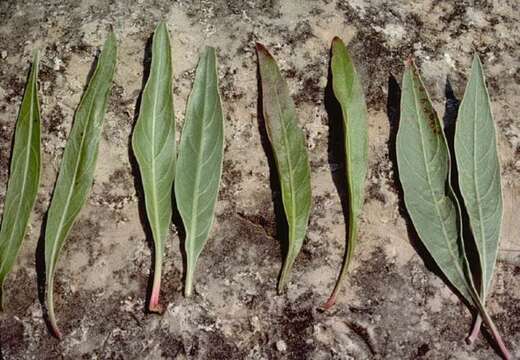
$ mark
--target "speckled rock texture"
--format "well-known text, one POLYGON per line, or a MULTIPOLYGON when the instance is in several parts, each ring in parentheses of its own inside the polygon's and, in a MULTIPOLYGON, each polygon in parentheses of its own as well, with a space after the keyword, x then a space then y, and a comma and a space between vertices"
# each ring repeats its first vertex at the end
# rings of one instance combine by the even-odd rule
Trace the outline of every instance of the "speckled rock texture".
POLYGON ((0 0, 0 205, 5 195, 12 135, 33 48, 42 49, 40 81, 43 159, 42 186, 30 227, 15 268, 6 283, 6 308, 0 323, 0 359, 22 359, 499 359, 486 335, 470 346, 463 341, 472 323, 472 315, 445 283, 416 237, 403 205, 396 169, 394 142, 399 111, 399 88, 404 59, 414 56, 436 107, 450 126, 464 89, 473 53, 480 53, 487 75, 498 131, 504 193, 504 219, 499 259, 488 305, 512 352, 520 357, 520 251, 518 209, 520 202, 520 6, 516 0, 475 1, 323 0, 272 0, 122 1, 0 0), (182 296, 183 259, 179 219, 174 219, 165 262, 162 297, 166 310, 162 315, 147 314, 145 308, 152 261, 150 240, 144 229, 142 193, 135 163, 128 145, 137 112, 136 105, 150 60, 149 42, 157 21, 166 20, 172 36, 175 107, 179 134, 200 48, 208 44, 218 48, 219 74, 225 117, 225 160, 215 226, 199 263, 194 297, 188 300, 182 296), (111 25, 119 40, 119 57, 92 192, 63 250, 56 276, 56 312, 65 335, 61 342, 50 336, 44 321, 37 289, 37 245, 72 118, 101 45, 111 25), (311 158, 313 205, 308 236, 295 265, 286 295, 276 295, 276 279, 281 267, 280 216, 275 215, 280 199, 263 124, 258 118, 257 64, 254 48, 256 40, 265 44, 277 59, 293 95, 311 158), (369 170, 359 244, 348 280, 336 307, 328 313, 317 311, 331 290, 339 270, 345 248, 345 192, 341 144, 341 124, 327 87, 330 42, 336 34, 347 42, 362 77, 369 108, 369 170))

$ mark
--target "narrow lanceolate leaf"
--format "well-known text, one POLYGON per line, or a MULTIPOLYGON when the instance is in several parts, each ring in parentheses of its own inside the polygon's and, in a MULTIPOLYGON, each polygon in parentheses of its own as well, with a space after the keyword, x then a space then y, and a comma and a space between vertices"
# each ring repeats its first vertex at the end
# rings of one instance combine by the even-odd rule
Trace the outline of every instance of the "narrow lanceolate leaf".
POLYGON ((72 128, 65 149, 49 210, 45 233, 45 258, 47 291, 46 302, 49 320, 52 329, 57 337, 62 337, 55 319, 53 296, 53 282, 59 253, 73 225, 78 214, 85 203, 92 184, 102 127, 116 62, 116 39, 114 34, 110 32, 99 58, 95 71, 76 111, 72 128))
POLYGON ((198 258, 206 243, 213 223, 214 213, 221 177, 224 145, 223 118, 218 86, 215 48, 207 47, 202 54, 197 68, 192 92, 188 102, 185 120, 179 148, 179 155, 176 168, 175 195, 178 209, 186 231, 185 247, 187 258, 187 263, 185 287, 185 295, 190 296, 192 292, 194 274, 198 258))
MULTIPOLYGON (((479 284, 481 300, 485 300, 492 280, 498 249, 502 215, 502 201, 499 158, 498 160, 495 129, 487 90, 481 63, 479 57, 475 56, 472 67, 471 76, 458 112, 454 144, 458 170, 460 190, 467 210, 480 261, 480 272, 481 278, 479 284)), ((481 324, 480 318, 476 323, 473 334, 475 337, 481 324)))
POLYGON ((37 84, 39 61, 37 52, 35 53, 31 70, 26 87, 17 122, 11 160, 10 172, 0 233, 0 312, 3 307, 3 285, 7 275, 12 268, 26 232, 31 213, 37 196, 40 176, 40 114, 37 84))
POLYGON ((290 96, 287 85, 281 75, 274 59, 263 45, 257 43, 257 49, 261 81, 262 101, 262 106, 268 137, 272 147, 279 178, 282 196, 282 200, 288 227, 288 241, 287 252, 282 269, 278 285, 278 292, 282 292, 288 280, 289 274, 295 260, 301 248, 306 235, 311 205, 310 166, 303 132, 298 126, 294 104, 290 96))
POLYGON ((460 207, 450 183, 451 163, 449 150, 442 126, 417 71, 415 66, 412 62, 407 64, 403 79, 401 101, 401 117, 396 141, 399 176, 403 188, 405 204, 419 237, 446 278, 459 292, 480 314, 493 335, 504 358, 509 359, 510 355, 498 331, 475 289, 469 269, 462 238, 459 234, 461 227, 460 207))
POLYGON ((167 27, 164 23, 160 23, 155 30, 153 41, 151 68, 147 82, 143 91, 139 115, 132 137, 132 148, 138 163, 144 192, 146 211, 153 237, 154 245, 154 275, 152 292, 149 304, 149 310, 153 312, 161 312, 162 308, 159 302, 162 266, 164 251, 172 216, 172 190, 175 171, 175 123, 173 105, 172 80, 172 67, 170 41, 167 27))
POLYGON ((462 242, 459 236, 459 221, 458 205, 450 187, 445 185, 449 182, 450 164, 450 156, 445 136, 440 122, 414 64, 408 64, 403 77, 401 100, 401 117, 396 141, 399 176, 403 188, 405 204, 419 237, 443 273, 453 286, 473 305, 473 299, 471 292, 472 285, 468 279, 467 266, 462 242))
POLYGON ((364 185, 368 163, 368 144, 367 111, 362 86, 354 65, 345 45, 340 38, 334 37, 332 44, 332 55, 331 66, 333 91, 341 107, 343 120, 347 189, 348 187, 349 219, 347 247, 340 274, 335 287, 328 301, 323 307, 327 309, 334 305, 338 293, 344 281, 356 245, 358 233, 358 219, 361 212, 364 200, 364 185))

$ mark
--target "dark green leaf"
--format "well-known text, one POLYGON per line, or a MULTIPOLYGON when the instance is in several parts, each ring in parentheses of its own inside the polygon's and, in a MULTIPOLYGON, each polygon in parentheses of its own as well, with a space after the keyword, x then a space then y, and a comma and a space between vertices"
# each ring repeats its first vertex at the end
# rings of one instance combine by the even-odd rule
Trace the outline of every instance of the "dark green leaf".
POLYGON ((14 263, 22 243, 37 195, 39 185, 41 161, 40 150, 40 113, 38 95, 37 82, 39 63, 37 52, 34 58, 21 106, 16 127, 9 178, 0 233, 0 311, 3 307, 3 284, 14 263))
POLYGON ((116 62, 116 39, 114 33, 110 33, 105 43, 101 53, 94 73, 75 113, 74 121, 64 153, 48 213, 45 235, 45 252, 47 295, 47 307, 50 324, 56 336, 61 338, 61 334, 58 328, 54 312, 53 291, 54 276, 59 253, 65 241, 76 218, 86 201, 92 184, 102 127, 116 62))
POLYGON ((262 90, 262 108, 268 135, 273 151, 281 187, 283 205, 288 225, 288 248, 278 285, 278 291, 282 292, 286 284, 292 266, 300 250, 306 235, 311 206, 310 166, 303 132, 298 126, 294 104, 290 96, 286 82, 282 79, 276 62, 263 45, 257 43, 257 48, 262 90))

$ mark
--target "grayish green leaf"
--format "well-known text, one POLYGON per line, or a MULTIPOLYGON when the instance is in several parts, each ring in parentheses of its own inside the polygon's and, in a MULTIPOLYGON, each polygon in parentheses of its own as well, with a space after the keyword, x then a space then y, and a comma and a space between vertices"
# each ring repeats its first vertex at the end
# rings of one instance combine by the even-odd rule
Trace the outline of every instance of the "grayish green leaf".
POLYGON ((347 247, 345 257, 337 283, 328 301, 324 306, 325 309, 330 308, 335 303, 337 295, 341 287, 348 269, 357 242, 358 224, 359 217, 362 210, 364 199, 364 186, 368 164, 368 143, 367 110, 361 83, 353 62, 341 38, 335 37, 332 43, 332 55, 331 66, 333 91, 341 107, 343 120, 345 151, 346 174, 349 206, 349 221, 347 247))
POLYGON ((40 177, 40 115, 37 82, 39 63, 38 54, 35 53, 31 70, 26 87, 16 126, 9 178, 0 233, 0 312, 3 307, 3 284, 15 261, 25 235, 30 217, 37 195, 40 177))
POLYGON ((62 337, 55 319, 53 297, 53 283, 57 260, 61 249, 79 212, 85 203, 92 184, 102 127, 116 62, 116 39, 114 33, 110 33, 105 43, 93 75, 77 109, 74 117, 74 121, 64 153, 48 213, 45 234, 45 253, 47 296, 47 308, 50 323, 55 336, 62 337))
POLYGON ((155 261, 153 287, 149 307, 150 311, 160 312, 162 308, 159 303, 162 265, 164 255, 165 241, 167 240, 172 216, 172 190, 175 173, 175 159, 176 155, 175 142, 175 122, 173 106, 172 77, 172 67, 170 41, 167 27, 164 23, 160 23, 155 30, 153 41, 152 58, 150 73, 142 95, 139 117, 136 123, 132 138, 132 147, 139 166, 144 191, 147 216, 151 229, 155 246, 155 261))
POLYGON ((401 117, 396 141, 399 176, 403 188, 405 204, 419 237, 441 270, 454 287, 473 305, 473 298, 471 294, 472 286, 468 278, 467 265, 462 241, 459 237, 459 220, 458 204, 449 183, 450 156, 445 136, 440 122, 414 64, 408 64, 403 77, 401 101, 401 117))
POLYGON ((497 152, 495 129, 491 111, 490 103, 480 60, 476 55, 472 67, 471 76, 462 101, 459 108, 455 136, 455 151, 459 176, 459 185, 469 217, 472 232, 475 239, 480 259, 480 265, 483 282, 481 286, 481 295, 484 300, 491 282, 497 255, 502 215, 502 200, 501 191, 500 168, 497 152))
POLYGON ((262 108, 268 135, 273 151, 280 182, 283 204, 288 226, 288 248, 278 285, 278 291, 282 292, 288 279, 291 268, 300 250, 306 235, 311 205, 310 166, 303 132, 298 126, 294 104, 290 96, 286 82, 282 79, 277 65, 274 59, 263 45, 257 43, 257 49, 262 91, 262 108))
POLYGON ((460 208, 450 183, 451 161, 446 139, 440 122, 414 64, 410 62, 406 68, 403 78, 401 101, 401 115, 396 144, 399 176, 404 192, 405 204, 419 237, 447 279, 480 314, 492 333, 503 356, 507 359, 511 357, 498 331, 475 289, 470 272, 462 238, 459 234, 461 227, 461 217, 460 208))
MULTIPOLYGON (((475 55, 473 62, 471 76, 458 111, 454 144, 459 177, 459 185, 469 218, 471 228, 478 252, 480 262, 479 266, 481 278, 479 284, 481 300, 485 301, 492 279, 498 251, 502 214, 502 198, 500 174, 500 166, 497 151, 495 128, 491 110, 490 102, 480 59, 475 55)), ((469 339, 474 340, 480 327, 481 321, 479 317, 469 339)))
POLYGON ((215 49, 208 46, 201 55, 196 72, 193 88, 188 103, 179 150, 179 155, 176 167, 175 195, 178 209, 186 231, 185 245, 187 260, 185 295, 190 296, 192 291, 194 274, 198 258, 208 239, 214 218, 214 212, 221 178, 224 144, 224 131, 222 110, 218 87, 218 80, 215 49))

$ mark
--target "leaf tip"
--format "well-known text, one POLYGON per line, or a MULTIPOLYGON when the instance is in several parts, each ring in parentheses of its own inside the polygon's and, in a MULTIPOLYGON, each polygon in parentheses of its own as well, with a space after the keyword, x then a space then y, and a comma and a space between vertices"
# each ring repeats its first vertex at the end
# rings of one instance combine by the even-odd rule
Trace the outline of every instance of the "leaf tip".
POLYGON ((256 42, 256 50, 259 55, 262 55, 266 57, 272 58, 271 54, 269 52, 266 47, 262 44, 258 42, 256 42))
POLYGON ((344 45, 344 43, 342 39, 338 36, 334 36, 334 38, 332 40, 332 46, 344 45))

